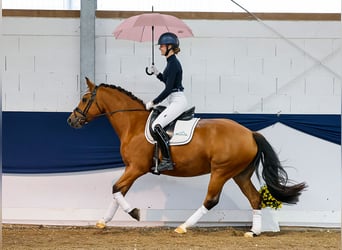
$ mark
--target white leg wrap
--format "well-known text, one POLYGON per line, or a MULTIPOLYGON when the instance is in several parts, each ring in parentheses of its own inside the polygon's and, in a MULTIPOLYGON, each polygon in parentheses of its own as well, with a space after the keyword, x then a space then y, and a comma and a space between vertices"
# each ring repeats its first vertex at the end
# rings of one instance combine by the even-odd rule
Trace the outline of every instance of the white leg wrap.
POLYGON ((192 216, 188 218, 184 224, 182 226, 185 228, 190 227, 196 224, 200 219, 200 218, 208 212, 208 209, 207 209, 202 205, 192 216))
POLYGON ((261 217, 262 215, 261 210, 253 210, 253 216, 252 227, 251 231, 255 234, 257 235, 261 234, 262 222, 262 217, 261 217))
POLYGON ((118 193, 114 193, 113 196, 114 198, 123 210, 127 213, 131 212, 132 210, 131 206, 129 204, 123 196, 121 192, 116 192, 118 193))
POLYGON ((103 219, 105 222, 106 223, 110 221, 111 221, 119 206, 118 202, 114 199, 113 199, 110 204, 103 218, 103 219))

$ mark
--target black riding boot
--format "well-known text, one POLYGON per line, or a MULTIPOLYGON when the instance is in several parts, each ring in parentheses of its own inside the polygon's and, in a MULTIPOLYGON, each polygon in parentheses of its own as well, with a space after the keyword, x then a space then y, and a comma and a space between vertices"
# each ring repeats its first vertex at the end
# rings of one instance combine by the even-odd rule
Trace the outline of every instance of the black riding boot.
POLYGON ((159 125, 160 124, 156 125, 154 130, 156 133, 156 139, 160 148, 162 155, 162 160, 158 166, 157 169, 158 171, 173 170, 173 163, 171 159, 171 156, 169 146, 169 137, 161 126, 159 125))

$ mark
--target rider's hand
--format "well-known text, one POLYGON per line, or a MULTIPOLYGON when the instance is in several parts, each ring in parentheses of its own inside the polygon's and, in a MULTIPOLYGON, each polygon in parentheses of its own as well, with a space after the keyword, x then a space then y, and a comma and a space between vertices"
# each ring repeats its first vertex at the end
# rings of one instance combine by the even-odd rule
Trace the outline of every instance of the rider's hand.
POLYGON ((152 108, 156 105, 154 105, 153 101, 150 101, 146 103, 145 106, 147 110, 153 109, 152 108))
POLYGON ((149 72, 155 75, 158 75, 159 73, 159 72, 155 65, 151 65, 153 66, 149 67, 149 72))

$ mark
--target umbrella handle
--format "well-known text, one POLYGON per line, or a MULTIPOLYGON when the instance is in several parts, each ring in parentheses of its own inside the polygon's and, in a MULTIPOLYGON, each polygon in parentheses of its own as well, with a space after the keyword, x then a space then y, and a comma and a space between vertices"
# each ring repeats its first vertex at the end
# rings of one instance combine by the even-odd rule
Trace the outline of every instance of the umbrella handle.
POLYGON ((146 67, 145 70, 146 74, 149 75, 153 75, 153 71, 151 74, 148 70, 148 67, 146 67))
MULTIPOLYGON (((154 40, 154 25, 152 25, 152 44, 151 42, 152 48, 152 65, 154 65, 154 48, 153 44, 154 40)), ((148 70, 148 67, 146 67, 145 71, 147 75, 153 75, 153 71, 151 74, 148 70)), ((153 11, 153 5, 152 7, 152 13, 153 11)))

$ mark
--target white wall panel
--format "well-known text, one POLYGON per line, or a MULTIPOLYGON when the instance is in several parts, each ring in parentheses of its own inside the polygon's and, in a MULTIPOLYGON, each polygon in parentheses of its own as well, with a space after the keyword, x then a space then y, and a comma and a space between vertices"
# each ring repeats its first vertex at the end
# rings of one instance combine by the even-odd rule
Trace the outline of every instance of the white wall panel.
POLYGON ((234 111, 240 113, 250 113, 248 112, 255 113, 262 113, 263 111, 263 107, 262 96, 254 95, 250 95, 244 94, 246 95, 241 95, 234 97, 234 111))
POLYGON ((66 59, 69 59, 69 57, 74 57, 79 58, 80 51, 79 50, 79 36, 67 36, 49 35, 45 36, 39 35, 34 36, 30 35, 28 36, 20 36, 20 54, 25 55, 39 55, 43 56, 50 55, 48 56, 62 55, 66 56, 66 59))
POLYGON ((333 51, 333 40, 331 39, 306 39, 305 42, 305 46, 304 50, 315 58, 319 60, 323 59, 325 56, 331 54, 333 51))
MULTIPOLYGON (((220 20, 186 20, 195 34, 194 38, 181 39, 181 51, 179 55, 184 71, 184 83, 192 105, 196 105, 198 112, 213 112, 222 105, 213 103, 209 111, 204 101, 207 94, 220 93, 237 93, 241 96, 254 99, 251 95, 258 93, 258 102, 265 101, 276 92, 296 97, 301 95, 310 96, 340 95, 341 42, 338 22, 288 21, 269 21, 262 23, 254 21, 220 20), (237 87, 235 82, 227 85, 224 79, 239 79, 249 78, 248 89, 237 87), (319 57, 328 68, 310 58, 311 54, 319 57), (265 24, 287 37, 284 39, 269 29, 265 24), (333 85, 326 88, 326 82, 320 86, 319 78, 333 85), (299 49, 293 46, 292 41, 299 49), (246 93, 241 93, 245 89, 246 93)), ((31 72, 41 81, 46 80, 39 73, 53 73, 60 76, 63 83, 75 86, 71 89, 78 89, 84 80, 73 80, 79 76, 79 26, 78 19, 40 18, 23 18, 5 17, 4 22, 4 51, 5 73, 13 71, 20 75, 31 72), (64 74, 73 75, 66 80, 62 78, 64 74)), ((158 84, 151 78, 144 74, 145 67, 151 63, 151 44, 114 39, 112 32, 122 20, 98 19, 96 39, 96 82, 103 82, 121 84, 136 95, 151 98, 157 93, 155 89, 158 84)), ((311 109, 316 103, 307 103, 296 108, 298 101, 291 104, 291 109, 309 113, 327 109, 311 109)), ((161 72, 165 66, 165 60, 160 55, 159 48, 155 46, 155 63, 161 72)), ((274 113, 285 104, 281 101, 278 103, 274 99, 274 113)), ((237 110, 239 100, 235 95, 234 104, 227 110, 237 110)), ((35 103, 35 110, 46 109, 46 103, 35 103)), ((7 104, 5 106, 8 110, 16 110, 16 106, 7 104)), ((74 108, 63 105, 63 110, 71 110, 74 108)), ((268 103, 267 110, 272 113, 272 107, 268 103)), ((331 110, 340 110, 339 105, 331 110)), ((307 102, 314 98, 305 98, 307 102)), ((62 111, 57 106, 54 110, 62 111)), ((32 83, 28 86, 33 86, 37 83, 32 83)), ((25 106, 25 103, 17 105, 25 106)))
POLYGON ((339 47, 338 48, 334 48, 334 50, 331 54, 326 56, 322 61, 326 67, 327 67, 331 70, 336 74, 339 75, 341 71, 342 59, 342 54, 341 43, 337 44, 334 45, 339 45, 339 47))
POLYGON ((254 57, 261 57, 265 58, 271 57, 271 58, 275 56, 276 54, 276 44, 277 40, 273 39, 265 39, 263 38, 257 39, 250 38, 248 41, 247 47, 248 45, 248 51, 247 56, 254 57))
POLYGON ((311 113, 318 114, 316 113, 332 114, 336 114, 340 113, 341 108, 340 107, 341 101, 340 97, 314 96, 295 96, 291 97, 291 113, 298 114, 307 113, 311 113))
POLYGON ((334 86, 333 78, 328 76, 320 76, 314 75, 312 76, 310 75, 305 78, 306 88, 306 94, 310 96, 333 96, 334 86))
POLYGON ((19 54, 20 50, 20 37, 18 36, 4 36, 3 34, 2 39, 2 45, 7 49, 3 51, 7 53, 3 53, 4 56, 16 56, 19 54))
POLYGON ((221 39, 221 44, 219 43, 214 43, 210 44, 212 49, 213 50, 217 50, 221 53, 218 54, 224 57, 229 58, 237 56, 247 56, 248 52, 248 48, 249 39, 242 37, 227 37, 229 38, 225 38, 221 39))
POLYGON ((284 114, 291 113, 291 104, 292 104, 291 100, 292 100, 290 96, 286 95, 278 94, 276 94, 262 99, 262 112, 267 113, 280 113, 284 114))
POLYGON ((334 87, 333 94, 334 96, 341 97, 341 79, 336 77, 334 77, 334 82, 333 89, 334 87))
POLYGON ((301 96, 305 94, 305 79, 301 74, 297 77, 287 76, 277 77, 277 94, 282 94, 290 96, 301 96))
POLYGON ((96 74, 120 74, 121 72, 121 58, 117 56, 113 55, 96 54, 96 60, 95 58, 96 64, 96 74))
POLYGON ((206 73, 209 75, 213 75, 232 74, 230 75, 234 74, 235 61, 233 57, 229 56, 222 55, 220 56, 214 56, 210 55, 212 56, 207 57, 206 62, 206 73))
POLYGON ((258 95, 262 96, 262 95, 266 96, 275 94, 276 92, 277 85, 276 84, 276 78, 271 76, 257 75, 255 76, 250 76, 249 81, 249 89, 248 93, 251 95, 258 95))
POLYGON ((3 108, 7 110, 12 110, 14 106, 16 111, 25 111, 29 110, 34 111, 36 110, 34 97, 34 93, 33 91, 23 92, 4 91, 2 101, 3 99, 3 108))
POLYGON ((135 42, 131 41, 123 40, 117 40, 113 37, 106 37, 105 44, 105 54, 109 55, 124 56, 133 56, 134 54, 134 50, 135 42))
POLYGON ((261 57, 249 57, 245 56, 247 57, 236 57, 235 60, 235 69, 234 73, 237 75, 249 75, 254 77, 254 76, 263 74, 263 58, 261 57))
POLYGON ((3 34, 31 35, 38 36, 53 36, 57 35, 62 36, 79 36, 80 30, 80 26, 79 19, 75 18, 55 18, 33 17, 4 17, 2 21, 2 30, 3 34))
POLYGON ((274 57, 267 57, 263 58, 263 73, 268 76, 277 76, 275 77, 287 76, 291 74, 291 58, 289 57, 283 57, 278 56, 274 57))
POLYGON ((300 38, 290 38, 286 37, 286 39, 277 39, 276 44, 276 56, 283 57, 289 57, 293 58, 300 57, 305 55, 305 52, 301 49, 304 49, 305 40, 300 38))
POLYGON ((214 79, 209 79, 210 85, 209 83, 207 87, 207 79, 204 78, 205 75, 199 74, 193 74, 191 77, 191 93, 196 94, 202 95, 204 96, 207 88, 209 89, 212 85, 214 89, 215 87, 215 80, 216 80, 216 86, 218 86, 218 79, 214 79))
MULTIPOLYGON (((340 39, 341 35, 340 33, 341 31, 339 25, 332 25, 331 26, 332 22, 326 21, 265 21, 264 23, 269 26, 274 30, 281 35, 286 38, 328 38, 326 37, 336 38, 340 39)), ((332 23, 338 23, 338 21, 332 23)))
POLYGON ((4 91, 4 93, 9 92, 13 92, 11 93, 18 92, 20 89, 20 76, 17 72, 13 72, 7 71, 2 73, 2 82, 7 84, 2 84, 2 91, 4 91))
POLYGON ((75 73, 75 69, 76 69, 80 67, 80 62, 79 58, 73 56, 60 54, 50 55, 52 54, 47 54, 43 55, 38 55, 34 57, 34 63, 35 61, 34 68, 35 72, 39 73, 41 72, 62 73, 75 73))
POLYGON ((220 83, 221 93, 227 96, 228 98, 232 96, 237 96, 242 95, 248 93, 249 87, 249 80, 248 76, 240 75, 226 75, 224 74, 220 76, 220 83))
POLYGON ((16 73, 25 72, 33 72, 35 69, 35 58, 36 57, 32 56, 11 55, 8 56, 5 56, 5 71, 12 72, 18 72, 16 73))
POLYGON ((97 18, 96 21, 96 35, 99 37, 109 37, 114 39, 113 35, 112 35, 115 29, 124 19, 120 18, 116 19, 107 19, 109 18, 103 19, 97 18))
POLYGON ((233 113, 234 111, 234 98, 230 98, 225 95, 226 94, 219 94, 210 93, 206 94, 205 102, 205 106, 206 112, 210 112, 215 104, 216 113, 233 113))

